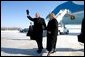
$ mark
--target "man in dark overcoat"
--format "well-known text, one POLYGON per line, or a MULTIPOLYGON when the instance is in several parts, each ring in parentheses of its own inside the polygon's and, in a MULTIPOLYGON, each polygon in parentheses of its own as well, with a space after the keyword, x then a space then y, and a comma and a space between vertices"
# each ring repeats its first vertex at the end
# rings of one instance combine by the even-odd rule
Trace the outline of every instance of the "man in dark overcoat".
POLYGON ((37 52, 40 53, 41 53, 43 48, 42 43, 43 31, 44 28, 46 28, 45 20, 42 18, 41 18, 39 13, 37 13, 35 14, 35 18, 32 18, 27 12, 27 18, 30 20, 34 22, 33 31, 33 37, 37 43, 38 47, 38 48, 37 52))

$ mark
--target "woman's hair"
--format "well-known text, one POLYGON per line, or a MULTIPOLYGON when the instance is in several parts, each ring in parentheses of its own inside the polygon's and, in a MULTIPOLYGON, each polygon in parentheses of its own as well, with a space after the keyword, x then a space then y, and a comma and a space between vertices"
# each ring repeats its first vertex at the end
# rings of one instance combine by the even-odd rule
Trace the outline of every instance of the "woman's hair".
POLYGON ((51 17, 51 18, 55 18, 56 20, 56 15, 54 13, 50 13, 48 16, 48 18, 51 17))

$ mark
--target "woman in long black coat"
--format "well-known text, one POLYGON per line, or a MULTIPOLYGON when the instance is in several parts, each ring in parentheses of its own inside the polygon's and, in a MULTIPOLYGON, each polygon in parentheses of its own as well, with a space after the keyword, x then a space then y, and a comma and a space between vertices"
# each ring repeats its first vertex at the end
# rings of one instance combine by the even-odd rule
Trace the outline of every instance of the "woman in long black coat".
POLYGON ((53 13, 49 14, 49 17, 50 21, 48 22, 47 29, 47 49, 49 52, 48 51, 48 56, 49 56, 51 52, 55 52, 56 46, 57 37, 58 33, 58 23, 56 19, 55 18, 53 13))
POLYGON ((28 29, 27 36, 29 36, 31 40, 34 40, 33 31, 33 26, 31 22, 30 21, 29 31, 28 29))

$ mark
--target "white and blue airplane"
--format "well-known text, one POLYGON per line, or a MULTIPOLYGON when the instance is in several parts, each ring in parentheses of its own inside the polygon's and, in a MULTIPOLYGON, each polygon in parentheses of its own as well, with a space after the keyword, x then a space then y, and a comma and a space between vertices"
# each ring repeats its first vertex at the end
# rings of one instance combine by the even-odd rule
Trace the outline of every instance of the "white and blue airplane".
MULTIPOLYGON (((57 16, 57 19, 60 23, 61 20, 60 19, 58 20, 58 17, 62 17, 62 20, 63 22, 64 20, 69 22, 65 22, 67 25, 70 21, 73 25, 73 23, 78 23, 81 21, 82 21, 82 20, 84 17, 84 4, 82 5, 72 2, 74 1, 69 1, 64 3, 63 3, 56 7, 52 12, 53 13, 57 16), (74 15, 75 16, 75 20, 71 21, 71 19, 66 20, 64 19, 68 16, 66 16, 67 14, 74 15), (80 20, 80 21, 78 20, 79 18, 80 20), (75 22, 75 21, 76 21, 77 22, 75 22)), ((46 19, 48 17, 47 15, 46 19)), ((69 15, 69 17, 70 17, 70 16, 69 15)))
MULTIPOLYGON (((68 29, 65 28, 67 27, 63 27, 66 25, 72 25, 70 24, 77 25, 82 23, 82 19, 84 18, 84 4, 82 5, 75 3, 72 1, 68 1, 66 2, 61 4, 54 9, 51 13, 54 13, 56 16, 56 18, 58 22, 59 23, 63 25, 64 25, 64 26, 59 27, 60 34, 61 33, 69 33, 68 29), (70 17, 70 18, 69 19, 69 17, 70 17), (72 19, 73 19, 73 20, 72 21, 72 19)), ((78 26, 74 27, 76 26, 72 27, 75 28, 80 26, 78 26)), ((48 17, 49 16, 45 17, 48 18, 48 17)))

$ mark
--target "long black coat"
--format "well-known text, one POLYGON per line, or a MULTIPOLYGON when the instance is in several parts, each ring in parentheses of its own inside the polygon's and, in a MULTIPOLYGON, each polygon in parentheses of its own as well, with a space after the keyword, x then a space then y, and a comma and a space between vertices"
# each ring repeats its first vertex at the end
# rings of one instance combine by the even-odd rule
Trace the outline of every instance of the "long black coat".
POLYGON ((85 19, 83 19, 82 24, 81 30, 81 34, 79 35, 78 36, 78 41, 84 43, 85 33, 85 19))
POLYGON ((58 23, 56 19, 53 19, 48 22, 47 31, 47 50, 50 51, 53 49, 51 48, 55 48, 57 39, 58 31, 58 23))
POLYGON ((30 24, 29 29, 27 33, 27 36, 30 36, 30 39, 33 40, 34 40, 33 37, 33 25, 31 25, 30 24))
POLYGON ((29 16, 27 16, 29 20, 33 21, 34 22, 33 31, 33 35, 35 40, 38 40, 42 38, 43 34, 43 27, 46 28, 46 25, 44 19, 40 17, 38 18, 33 18, 29 16))

